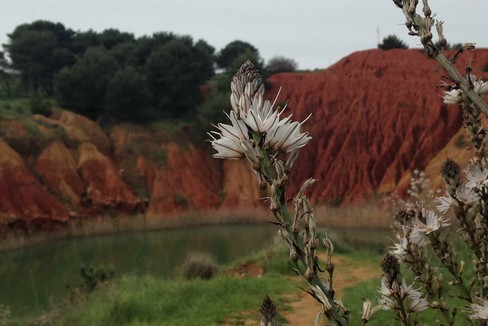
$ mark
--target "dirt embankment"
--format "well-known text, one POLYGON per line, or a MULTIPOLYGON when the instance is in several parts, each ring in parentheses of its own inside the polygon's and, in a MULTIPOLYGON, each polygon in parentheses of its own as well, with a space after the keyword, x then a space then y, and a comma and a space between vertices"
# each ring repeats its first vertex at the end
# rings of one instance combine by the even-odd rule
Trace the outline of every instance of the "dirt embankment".
MULTIPOLYGON (((208 147, 192 145, 184 140, 185 131, 180 132, 179 137, 170 137, 168 131, 132 125, 119 125, 106 132, 95 122, 70 112, 60 111, 49 117, 35 116, 31 119, 0 120, 0 224, 22 221, 44 220, 65 221, 71 217, 141 212, 153 219, 194 211, 201 212, 244 210, 261 206, 263 194, 246 162, 214 160, 208 147)), ((282 87, 280 102, 288 101, 288 112, 297 120, 303 120, 312 112, 312 117, 304 126, 313 138, 309 145, 303 150, 290 179, 290 189, 292 193, 299 188, 302 181, 310 177, 319 179, 310 192, 313 203, 355 203, 373 195, 378 197, 395 189, 405 187, 409 174, 415 167, 433 172, 440 162, 457 147, 460 157, 466 152, 458 138, 462 118, 457 108, 443 105, 436 86, 441 79, 442 72, 436 63, 417 50, 370 50, 351 54, 326 70, 308 73, 285 73, 272 76, 269 80, 271 97, 282 87)), ((463 59, 475 58, 475 74, 484 75, 479 70, 488 60, 488 50, 479 50, 463 55, 463 59)))

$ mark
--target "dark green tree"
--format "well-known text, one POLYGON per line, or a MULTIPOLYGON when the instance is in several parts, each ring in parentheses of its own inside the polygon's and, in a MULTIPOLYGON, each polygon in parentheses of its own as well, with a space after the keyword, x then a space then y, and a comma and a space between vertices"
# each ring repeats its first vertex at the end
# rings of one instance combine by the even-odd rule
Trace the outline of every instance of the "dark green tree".
POLYGON ((296 70, 298 66, 297 62, 295 60, 281 56, 275 56, 268 61, 264 69, 267 75, 284 72, 292 72, 296 70))
POLYGON ((148 102, 148 95, 143 76, 133 67, 127 67, 119 71, 118 70, 108 84, 105 97, 106 109, 106 116, 107 118, 119 121, 143 121, 149 119, 147 108, 148 102))
POLYGON ((4 45, 12 62, 12 68, 20 72, 25 91, 32 90, 37 93, 41 87, 47 95, 53 95, 53 80, 55 73, 64 67, 75 63, 75 56, 72 50, 72 41, 73 31, 64 27, 61 23, 54 23, 46 21, 37 21, 32 23, 19 25, 11 34, 8 34, 9 39, 9 43, 4 45))
POLYGON ((90 48, 94 47, 98 47, 102 45, 101 35, 91 29, 87 31, 78 31, 73 35, 72 42, 72 47, 73 51, 76 55, 80 57, 90 48))
POLYGON ((0 52, 0 79, 2 82, 5 94, 8 96, 12 96, 11 83, 10 67, 9 63, 6 58, 4 52, 0 52))
POLYGON ((387 37, 383 38, 382 43, 378 44, 378 48, 380 49, 387 50, 397 48, 404 49, 408 49, 408 45, 400 39, 395 35, 388 35, 387 37))
POLYGON ((127 42, 125 43, 121 43, 114 46, 109 50, 111 54, 120 66, 138 66, 138 59, 135 54, 136 44, 135 42, 127 42))
POLYGON ((91 48, 86 51, 84 56, 76 62, 73 66, 62 69, 56 77, 55 81, 57 93, 57 99, 61 105, 76 112, 87 116, 94 119, 101 115, 104 111, 105 98, 108 85, 118 68, 116 61, 110 54, 109 51, 103 48, 91 48))
POLYGON ((194 45, 191 37, 178 37, 155 49, 148 58, 146 64, 146 78, 152 103, 164 116, 171 117, 182 117, 194 110, 196 105, 200 99, 200 85, 211 77, 213 73, 211 47, 206 45, 201 41, 194 45))
POLYGON ((110 49, 117 45, 124 43, 130 43, 135 41, 134 35, 130 33, 124 32, 122 32, 116 29, 111 28, 103 31, 100 35, 100 37, 101 45, 108 49, 110 49))
POLYGON ((217 54, 216 58, 216 62, 219 67, 227 71, 232 71, 239 63, 236 61, 242 61, 242 58, 250 58, 258 59, 259 62, 252 62, 258 68, 260 62, 262 64, 260 57, 259 52, 254 46, 249 43, 237 40, 228 44, 217 54))
POLYGON ((143 36, 136 39, 135 44, 134 51, 134 55, 136 62, 136 66, 140 67, 145 66, 147 60, 153 51, 171 41, 177 38, 177 36, 171 33, 163 32, 154 33, 152 36, 143 36))

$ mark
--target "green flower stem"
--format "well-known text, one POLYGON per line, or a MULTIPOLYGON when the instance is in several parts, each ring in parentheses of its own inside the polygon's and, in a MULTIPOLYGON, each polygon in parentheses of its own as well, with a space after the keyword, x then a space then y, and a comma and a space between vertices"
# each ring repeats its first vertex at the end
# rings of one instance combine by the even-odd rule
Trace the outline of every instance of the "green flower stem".
MULTIPOLYGON (((451 60, 444 56, 435 46, 430 40, 428 43, 424 43, 424 47, 428 54, 434 58, 443 68, 447 73, 449 77, 463 92, 474 104, 477 107, 488 117, 488 105, 481 98, 471 87, 466 80, 459 72, 451 60)), ((431 32, 425 28, 424 18, 417 14, 413 14, 411 17, 414 26, 418 27, 418 35, 425 35, 431 32)))
POLYGON ((398 307, 397 312, 398 312, 397 315, 401 321, 402 325, 403 326, 409 326, 411 325, 411 321, 409 317, 409 314, 405 311, 405 307, 404 307, 402 298, 400 296, 398 292, 395 296, 394 296, 397 302, 398 307))
POLYGON ((434 252, 441 261, 442 265, 447 269, 454 278, 458 287, 462 292, 465 297, 461 297, 469 303, 472 303, 471 294, 462 277, 459 272, 458 263, 455 257, 454 251, 450 242, 445 240, 441 240, 439 232, 433 232, 429 234, 429 239, 432 245, 434 252))
MULTIPOLYGON (((300 234, 292 231, 292 223, 293 219, 289 211, 286 201, 286 189, 285 185, 278 185, 271 196, 275 196, 274 201, 277 205, 275 214, 279 216, 278 221, 285 230, 292 236, 293 244, 297 249, 298 258, 301 264, 296 261, 293 262, 298 273, 305 278, 311 287, 318 286, 326 296, 332 308, 329 311, 325 312, 330 324, 334 326, 344 326, 348 325, 348 320, 342 313, 338 305, 334 302, 333 291, 328 290, 317 274, 316 269, 312 267, 313 273, 308 279, 305 274, 308 268, 304 247, 299 244, 303 243, 300 234)), ((265 148, 261 146, 262 136, 257 133, 253 133, 253 139, 256 145, 256 148, 260 156, 259 159, 260 171, 265 177, 268 183, 272 185, 272 180, 276 180, 278 176, 270 161, 270 156, 265 148)), ((312 249, 312 255, 315 256, 315 249, 312 249)))

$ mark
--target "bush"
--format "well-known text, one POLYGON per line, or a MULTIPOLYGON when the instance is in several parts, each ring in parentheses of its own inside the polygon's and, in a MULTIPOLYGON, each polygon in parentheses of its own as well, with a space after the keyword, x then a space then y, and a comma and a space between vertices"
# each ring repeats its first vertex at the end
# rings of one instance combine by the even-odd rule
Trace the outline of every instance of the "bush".
POLYGON ((380 49, 387 50, 397 48, 404 49, 408 49, 408 45, 397 37, 396 35, 389 35, 383 39, 382 43, 378 44, 378 48, 380 49))
POLYGON ((211 279, 215 274, 217 270, 216 264, 212 257, 206 254, 202 253, 192 253, 187 257, 185 262, 183 266, 183 274, 184 278, 189 280, 198 278, 203 279, 211 279))
POLYGON ((32 114, 39 114, 48 117, 51 115, 53 106, 51 102, 38 96, 33 96, 35 97, 31 98, 29 102, 30 110, 32 114))
POLYGON ((80 267, 80 275, 84 282, 82 286, 88 293, 93 291, 99 284, 104 283, 108 281, 113 278, 115 274, 113 270, 102 267, 95 268, 93 267, 80 267))
POLYGON ((265 68, 266 73, 270 75, 283 72, 292 72, 296 70, 298 66, 297 62, 295 60, 281 56, 277 56, 272 58, 271 58, 266 65, 265 68))

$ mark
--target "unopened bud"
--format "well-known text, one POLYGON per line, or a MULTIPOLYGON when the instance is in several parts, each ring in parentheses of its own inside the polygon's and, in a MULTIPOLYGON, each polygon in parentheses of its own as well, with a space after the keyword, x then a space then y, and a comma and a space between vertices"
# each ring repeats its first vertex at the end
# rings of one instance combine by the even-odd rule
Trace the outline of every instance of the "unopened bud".
POLYGON ((475 43, 464 43, 461 48, 462 48, 463 52, 465 50, 471 50, 475 49, 475 43))
POLYGON ((299 256, 295 248, 291 247, 293 248, 290 248, 290 252, 289 254, 290 260, 294 263, 298 262, 299 256))
POLYGON ((260 310, 262 317, 260 324, 261 325, 266 326, 277 325, 277 314, 275 305, 273 303, 268 295, 266 295, 263 300, 260 310))
POLYGON ((411 210, 404 209, 402 208, 395 213, 394 217, 394 221, 399 224, 402 225, 410 225, 413 219, 414 219, 415 213, 411 210))
POLYGON ((452 159, 448 158, 443 164, 441 170, 441 174, 447 186, 448 190, 451 195, 455 193, 455 189, 459 186, 460 182, 461 169, 457 162, 456 162, 452 159))
POLYGON ((423 0, 423 12, 425 16, 426 17, 430 17, 432 13, 427 0, 423 0))
POLYGON ((380 265, 385 275, 385 277, 389 282, 391 284, 393 280, 397 279, 400 273, 400 267, 397 257, 390 253, 387 253, 382 257, 380 265))
POLYGON ((304 276, 306 280, 310 282, 313 278, 314 274, 312 270, 310 269, 312 268, 307 267, 307 269, 304 274, 303 276, 304 276))

